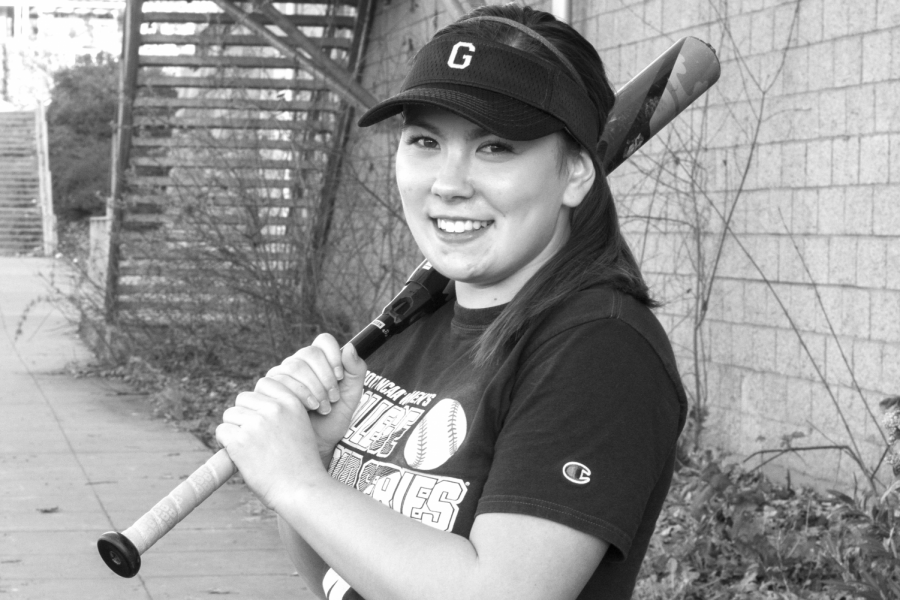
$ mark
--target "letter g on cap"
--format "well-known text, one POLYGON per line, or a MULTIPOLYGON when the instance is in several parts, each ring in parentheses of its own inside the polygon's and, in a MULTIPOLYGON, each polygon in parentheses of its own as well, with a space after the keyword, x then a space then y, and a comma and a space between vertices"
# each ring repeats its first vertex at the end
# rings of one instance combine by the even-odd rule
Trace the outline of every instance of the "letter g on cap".
POLYGON ((472 43, 464 42, 457 42, 452 49, 447 64, 450 67, 456 69, 466 69, 471 63, 473 54, 476 48, 472 43), (466 49, 470 53, 461 53, 460 49, 466 49))

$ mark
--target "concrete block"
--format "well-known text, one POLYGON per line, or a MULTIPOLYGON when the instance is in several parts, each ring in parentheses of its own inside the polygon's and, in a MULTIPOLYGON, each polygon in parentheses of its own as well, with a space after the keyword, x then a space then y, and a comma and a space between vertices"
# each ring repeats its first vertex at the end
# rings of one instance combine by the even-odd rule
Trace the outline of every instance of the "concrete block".
POLYGON ((814 288, 815 296, 815 305, 808 308, 817 312, 820 318, 817 324, 816 331, 828 335, 832 335, 832 328, 838 333, 840 333, 840 323, 843 297, 841 288, 836 286, 818 285, 814 288))
POLYGON ((741 322, 744 318, 744 307, 743 303, 744 287, 744 281, 728 278, 720 277, 716 282, 714 289, 714 294, 718 294, 722 299, 722 318, 726 321, 733 323, 741 322))
POLYGON ((866 400, 853 385, 840 385, 835 391, 843 416, 842 426, 846 420, 845 432, 848 427, 850 432, 845 434, 845 439, 850 440, 850 435, 858 443, 862 440, 872 420, 866 408, 866 400))
POLYGON ((806 92, 809 87, 809 52, 807 46, 800 46, 786 49, 785 61, 783 75, 782 87, 784 94, 792 94, 806 92))
MULTIPOLYGON (((757 266, 762 272, 762 276, 769 281, 777 281, 779 270, 779 236, 767 235, 761 235, 755 237, 752 255, 757 266)), ((761 278, 759 274, 756 274, 753 279, 761 278)))
POLYGON ((884 345, 883 349, 882 372, 882 380, 879 389, 883 390, 886 394, 896 394, 897 382, 900 381, 900 344, 891 343, 884 345))
POLYGON ((843 288, 842 293, 840 324, 835 326, 840 335, 864 338, 870 338, 870 290, 854 288, 843 288))
POLYGON ((881 370, 884 343, 876 341, 862 340, 857 339, 852 341, 852 365, 854 374, 859 385, 864 389, 873 389, 881 383, 882 374, 881 370))
POLYGON ((900 28, 895 27, 891 31, 891 49, 890 72, 890 79, 900 79, 900 28))
POLYGON ((857 275, 857 285, 865 288, 880 289, 886 285, 886 269, 887 243, 883 238, 865 237, 858 240, 857 275))
POLYGON ((746 281, 743 286, 744 294, 744 322, 755 325, 764 326, 768 326, 766 310, 766 301, 769 291, 765 283, 761 281, 746 281))
POLYGON ((865 83, 883 81, 891 78, 891 55, 892 31, 877 31, 865 34, 862 47, 863 55, 862 81, 865 83))
POLYGON ((799 3, 798 30, 797 40, 799 45, 819 43, 823 38, 823 17, 825 0, 805 0, 799 3))
POLYGON ((719 271, 720 277, 727 277, 737 279, 744 279, 756 277, 755 270, 742 249, 732 239, 726 239, 726 243, 722 250, 719 271))
POLYGON ((845 136, 841 137, 836 137, 833 141, 833 155, 835 159, 833 165, 833 174, 832 181, 834 185, 853 185, 859 183, 860 161, 860 138, 856 136, 845 136))
POLYGON ((733 360, 735 365, 746 368, 751 368, 754 362, 752 336, 754 327, 748 325, 738 324, 732 325, 732 338, 733 360))
POLYGON ((773 426, 777 431, 778 423, 782 423, 788 419, 790 413, 791 407, 788 397, 788 378, 774 373, 766 373, 763 384, 763 398, 762 407, 765 411, 762 416, 768 420, 773 422, 773 426))
MULTIPOLYGON (((791 199, 791 206, 790 229, 793 234, 805 234, 814 233, 819 230, 818 218, 819 204, 819 191, 815 189, 799 189, 792 190, 791 199)), ((829 162, 830 165, 830 142, 828 142, 829 162)), ((829 168, 829 180, 830 178, 830 166, 829 168)), ((807 165, 811 164, 807 161, 807 165)))
POLYGON ((741 391, 740 404, 742 413, 749 416, 756 417, 766 414, 768 407, 764 406, 765 396, 765 374, 752 371, 743 371, 741 379, 741 391))
POLYGON ((875 84, 875 131, 880 132, 892 133, 900 131, 900 104, 897 100, 900 96, 900 81, 889 81, 875 84))
POLYGON ((813 387, 809 381, 794 377, 788 377, 786 381, 786 391, 788 418, 793 422, 801 422, 809 418, 813 397, 813 387))
POLYGON ((872 133, 876 131, 875 122, 875 84, 855 85, 846 89, 846 133, 853 135, 872 133))
POLYGON ((844 216, 845 202, 845 189, 842 187, 829 187, 831 188, 821 189, 818 194, 818 209, 817 222, 818 226, 817 233, 825 235, 833 235, 840 234, 845 232, 845 220, 844 216))
POLYGON ((648 32, 662 33, 664 27, 663 16, 663 0, 648 0, 643 3, 643 19, 646 25, 648 32))
POLYGON ((785 138, 796 141, 817 139, 818 112, 816 106, 816 94, 808 93, 786 95, 790 120, 788 124, 788 132, 785 138))
POLYGON ((802 248, 805 265, 807 281, 814 283, 823 283, 827 281, 829 265, 829 259, 830 239, 822 237, 809 237, 804 239, 802 248))
POLYGON ((708 321, 708 326, 710 334, 709 351, 709 361, 722 365, 732 364, 733 359, 731 348, 732 335, 731 334, 731 324, 719 321, 708 321))
POLYGON ((897 243, 895 238, 892 243, 888 243, 887 247, 886 268, 887 281, 886 285, 887 289, 894 290, 900 290, 900 244, 897 243))
MULTIPOLYGON (((835 40, 834 53, 834 85, 840 87, 858 85, 862 79, 863 60, 862 55, 862 35, 856 35, 835 40)), ((827 5, 831 6, 844 4, 833 2, 827 5)))
POLYGON ((872 290, 869 294, 870 304, 870 335, 871 339, 896 343, 900 342, 900 292, 883 290, 872 290))
POLYGON ((827 283, 837 285, 856 285, 857 251, 857 238, 836 236, 831 241, 829 251, 829 275, 827 283))
POLYGON ((754 355, 754 361, 753 368, 772 373, 777 373, 777 366, 775 361, 777 344, 776 341, 776 330, 767 326, 755 328, 752 334, 752 340, 754 355))
POLYGON ((799 340, 797 335, 793 330, 787 329, 775 329, 775 352, 776 372, 792 377, 796 377, 800 371, 801 350, 799 340))
POLYGON ((788 283, 800 283, 808 280, 803 264, 803 260, 804 246, 807 238, 796 236, 782 236, 779 240, 779 266, 778 281, 788 283))
POLYGON ((894 157, 894 160, 889 160, 889 181, 893 184, 900 183, 900 135, 896 134, 891 134, 889 137, 889 147, 890 157, 894 157))
POLYGON ((859 179, 860 183, 877 184, 888 183, 890 179, 890 136, 883 134, 879 135, 865 136, 860 139, 860 168, 859 179))
POLYGON ((832 2, 826 1, 823 8, 823 38, 827 40, 842 37, 848 33, 848 5, 844 2, 832 2))
POLYGON ((823 384, 819 383, 812 386, 812 397, 811 410, 807 418, 814 429, 833 439, 838 438, 842 440, 845 436, 837 408, 839 404, 835 390, 823 384))
POLYGON ((845 231, 855 235, 870 235, 872 231, 873 207, 873 187, 868 186, 855 186, 845 188, 845 205, 844 212, 846 224, 845 231))
POLYGON ((751 26, 750 51, 751 55, 763 54, 772 51, 774 46, 774 37, 776 33, 774 29, 774 13, 768 10, 755 12, 750 15, 751 26))
POLYGON ((847 5, 848 7, 848 19, 847 21, 848 33, 853 34, 864 34, 872 31, 877 28, 878 17, 878 13, 882 8, 883 2, 875 2, 870 0, 847 5))
POLYGON ((896 186, 873 186, 873 232, 876 235, 893 236, 900 234, 900 193, 898 193, 896 186))
POLYGON ((815 291, 811 286, 801 285, 791 287, 790 296, 784 299, 788 314, 793 323, 795 328, 803 334, 806 332, 814 332, 818 330, 818 323, 820 319, 815 291))
POLYGON ((770 144, 758 147, 755 159, 755 183, 754 188, 770 189, 781 186, 782 144, 770 144))
POLYGON ((795 142, 793 143, 785 143, 782 147, 782 160, 781 185, 792 188, 807 186, 806 175, 806 153, 807 151, 805 142, 795 142))
POLYGON ((895 2, 880 2, 878 9, 876 22, 879 29, 885 29, 900 26, 900 6, 895 2))
POLYGON ((763 233, 776 233, 784 230, 786 224, 790 219, 790 206, 791 194, 789 190, 758 190, 744 193, 740 200, 743 226, 742 231, 746 233, 758 234, 763 233))
POLYGON ((818 127, 819 131, 826 132, 831 135, 843 135, 846 131, 846 117, 847 113, 846 104, 846 90, 842 89, 825 89, 818 94, 817 103, 819 117, 818 120, 818 127))

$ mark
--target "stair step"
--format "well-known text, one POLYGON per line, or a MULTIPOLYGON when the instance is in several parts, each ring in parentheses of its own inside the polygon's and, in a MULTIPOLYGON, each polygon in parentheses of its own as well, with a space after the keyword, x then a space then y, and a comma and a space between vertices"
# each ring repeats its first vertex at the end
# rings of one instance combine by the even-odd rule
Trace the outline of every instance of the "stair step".
POLYGON ((223 109, 282 112, 305 112, 313 110, 329 110, 329 107, 321 108, 310 102, 275 100, 242 100, 222 98, 174 98, 144 97, 135 99, 134 107, 136 111, 143 108, 194 109, 223 109))
POLYGON ((305 161, 296 162, 287 160, 219 159, 215 157, 202 157, 192 158, 179 156, 165 157, 136 157, 131 160, 131 164, 136 166, 159 167, 204 168, 217 168, 225 170, 240 169, 255 169, 288 170, 300 169, 311 170, 316 168, 315 164, 305 161))
POLYGON ((141 55, 139 59, 139 65, 143 67, 174 67, 207 68, 217 67, 230 68, 243 68, 254 69, 258 68, 291 69, 298 68, 301 64, 293 59, 280 56, 197 56, 181 55, 155 56, 141 55))
POLYGON ((328 91, 329 89, 323 81, 311 80, 268 78, 201 77, 185 77, 165 76, 143 73, 138 73, 138 87, 175 87, 229 89, 309 90, 314 91, 328 91))
MULTIPOLYGON (((231 16, 224 13, 161 12, 143 12, 142 17, 142 23, 172 23, 176 24, 195 23, 207 25, 233 25, 237 23, 231 16)), ((302 14, 298 15, 284 15, 287 20, 296 27, 334 27, 352 29, 356 23, 356 18, 351 16, 317 15, 302 14)), ((268 25, 270 21, 265 17, 254 12, 248 15, 251 20, 257 23, 268 25)))
MULTIPOLYGON (((212 36, 200 34, 180 35, 152 34, 143 34, 140 38, 142 45, 188 45, 217 47, 240 46, 269 47, 268 43, 260 37, 252 35, 232 35, 212 36)), ((352 46, 352 39, 347 37, 309 37, 313 42, 323 48, 330 49, 349 50, 352 46)), ((294 45, 284 36, 277 36, 289 45, 294 45)))
POLYGON ((144 127, 174 129, 230 129, 253 130, 284 130, 330 132, 332 124, 320 121, 273 119, 240 119, 218 118, 180 118, 162 119, 158 117, 147 117, 139 116, 134 118, 134 127, 144 127))
POLYGON ((267 150, 292 151, 314 151, 331 152, 330 146, 303 141, 302 145, 299 141, 257 139, 240 139, 232 137, 212 137, 208 135, 200 137, 185 135, 180 135, 172 137, 136 137, 132 139, 132 147, 150 150, 154 148, 199 148, 207 150, 210 154, 221 153, 227 153, 242 150, 262 151, 267 150))
MULTIPOLYGON (((141 187, 156 187, 191 188, 196 187, 207 188, 211 186, 215 186, 217 182, 215 178, 209 178, 199 181, 174 180, 169 177, 159 176, 134 176, 129 179, 129 183, 134 186, 141 187)), ((290 187, 294 182, 286 179, 275 179, 254 177, 251 182, 244 182, 245 184, 241 191, 248 192, 255 189, 266 189, 277 188, 281 189, 290 187)))

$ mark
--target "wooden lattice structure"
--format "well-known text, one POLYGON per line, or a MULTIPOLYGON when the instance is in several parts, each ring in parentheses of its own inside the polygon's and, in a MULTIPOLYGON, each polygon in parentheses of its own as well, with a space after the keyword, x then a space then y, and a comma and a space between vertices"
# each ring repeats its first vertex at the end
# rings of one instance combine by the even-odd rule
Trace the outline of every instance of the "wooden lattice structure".
POLYGON ((354 110, 374 104, 375 99, 355 82, 373 0, 301 0, 238 2, 229 1, 129 0, 126 8, 120 112, 114 154, 112 202, 110 208, 110 252, 106 296, 107 317, 114 321, 165 306, 166 318, 172 317, 173 299, 183 298, 185 311, 228 312, 235 296, 230 286, 248 285, 255 276, 256 296, 293 290, 315 302, 316 282, 329 232, 343 148, 354 110), (199 297, 193 287, 205 288, 199 297), (222 273, 234 273, 230 282, 222 273))

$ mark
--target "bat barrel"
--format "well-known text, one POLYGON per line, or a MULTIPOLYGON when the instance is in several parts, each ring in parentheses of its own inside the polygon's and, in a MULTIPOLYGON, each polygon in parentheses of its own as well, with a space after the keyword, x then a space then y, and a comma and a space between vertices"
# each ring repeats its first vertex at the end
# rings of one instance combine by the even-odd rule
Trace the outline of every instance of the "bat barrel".
POLYGON ((616 102, 605 126, 598 150, 607 173, 612 171, 636 151, 688 106, 715 84, 720 74, 720 65, 715 52, 708 44, 696 38, 685 37, 675 43, 647 67, 621 88, 616 95, 616 102))

